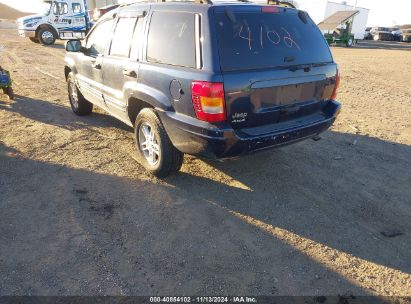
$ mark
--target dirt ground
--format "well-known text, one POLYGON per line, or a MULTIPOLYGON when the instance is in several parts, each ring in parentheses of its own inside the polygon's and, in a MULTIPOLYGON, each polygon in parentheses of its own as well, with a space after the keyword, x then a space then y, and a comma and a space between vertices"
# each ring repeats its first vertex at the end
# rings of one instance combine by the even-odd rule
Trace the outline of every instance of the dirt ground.
POLYGON ((342 81, 339 97, 344 109, 335 125, 318 142, 310 141, 221 163, 186 156, 181 173, 162 180, 152 178, 135 160, 132 130, 99 110, 87 117, 77 117, 71 111, 67 100, 63 69, 64 50, 62 43, 48 48, 18 37, 15 30, 1 29, 0 42, 7 49, 1 54, 0 64, 12 72, 17 99, 13 102, 0 94, 0 295, 229 295, 242 294, 265 295, 411 295, 411 45, 397 43, 375 44, 371 42, 352 49, 333 48, 335 59, 340 65, 342 81))

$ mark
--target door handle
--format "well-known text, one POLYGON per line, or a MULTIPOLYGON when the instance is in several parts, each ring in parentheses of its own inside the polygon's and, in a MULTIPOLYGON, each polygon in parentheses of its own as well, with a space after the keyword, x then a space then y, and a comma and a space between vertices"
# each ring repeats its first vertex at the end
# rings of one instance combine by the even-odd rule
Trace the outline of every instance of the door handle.
POLYGON ((133 70, 129 70, 125 69, 124 71, 123 69, 123 75, 130 77, 137 78, 137 73, 133 70))
POLYGON ((95 63, 91 66, 95 69, 101 70, 100 69, 102 68, 100 63, 95 63))

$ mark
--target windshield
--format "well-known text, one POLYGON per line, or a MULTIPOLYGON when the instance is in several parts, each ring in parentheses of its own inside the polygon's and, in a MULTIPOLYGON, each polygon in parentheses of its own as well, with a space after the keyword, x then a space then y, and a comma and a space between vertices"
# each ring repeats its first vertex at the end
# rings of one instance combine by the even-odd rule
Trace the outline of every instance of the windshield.
POLYGON ((41 12, 42 15, 47 16, 50 14, 51 6, 52 2, 51 1, 49 2, 44 2, 42 3, 41 12))
MULTIPOLYGON (((247 11, 233 11, 228 7, 224 10, 215 14, 218 41, 219 45, 220 62, 222 70, 232 70, 274 67, 332 62, 333 60, 328 46, 321 32, 309 16, 305 13, 290 9, 281 9, 281 12, 262 12, 262 6, 255 7, 247 7, 247 11)), ((269 6, 264 6, 268 11, 276 8, 269 6)))

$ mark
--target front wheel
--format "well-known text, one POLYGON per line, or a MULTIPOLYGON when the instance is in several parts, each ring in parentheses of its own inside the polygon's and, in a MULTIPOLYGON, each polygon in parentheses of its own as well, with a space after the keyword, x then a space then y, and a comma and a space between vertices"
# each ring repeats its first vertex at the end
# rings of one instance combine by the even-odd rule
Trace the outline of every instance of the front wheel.
POLYGON ((153 109, 145 108, 137 116, 135 124, 135 139, 139 158, 143 166, 151 173, 159 178, 163 178, 176 171, 180 170, 183 160, 183 154, 174 147, 169 138, 161 122, 153 109))
POLYGON ((86 100, 79 90, 76 84, 74 73, 70 72, 67 79, 68 93, 69 101, 73 112, 78 115, 81 116, 88 115, 92 112, 93 106, 94 105, 87 100, 86 100))
POLYGON ((347 47, 352 47, 354 44, 354 39, 353 38, 349 38, 349 39, 346 44, 347 47))
POLYGON ((54 44, 57 38, 56 34, 52 29, 48 28, 44 28, 39 30, 38 37, 39 41, 44 45, 50 45, 54 44))

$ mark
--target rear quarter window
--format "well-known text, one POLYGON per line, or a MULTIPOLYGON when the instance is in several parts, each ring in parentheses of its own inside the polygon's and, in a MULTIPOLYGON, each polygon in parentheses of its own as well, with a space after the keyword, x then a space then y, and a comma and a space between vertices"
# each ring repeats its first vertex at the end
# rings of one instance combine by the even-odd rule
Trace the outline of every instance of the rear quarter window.
POLYGON ((275 67, 304 64, 323 63, 333 61, 330 50, 323 36, 316 25, 306 13, 290 9, 280 9, 280 12, 262 12, 262 5, 235 12, 229 7, 215 12, 215 24, 217 31, 221 70, 233 70, 275 67))
POLYGON ((147 58, 148 62, 168 64, 171 65, 194 68, 196 66, 195 53, 195 37, 194 22, 195 18, 193 13, 183 12, 166 12, 158 11, 153 13, 150 24, 148 37, 147 54, 147 58))

